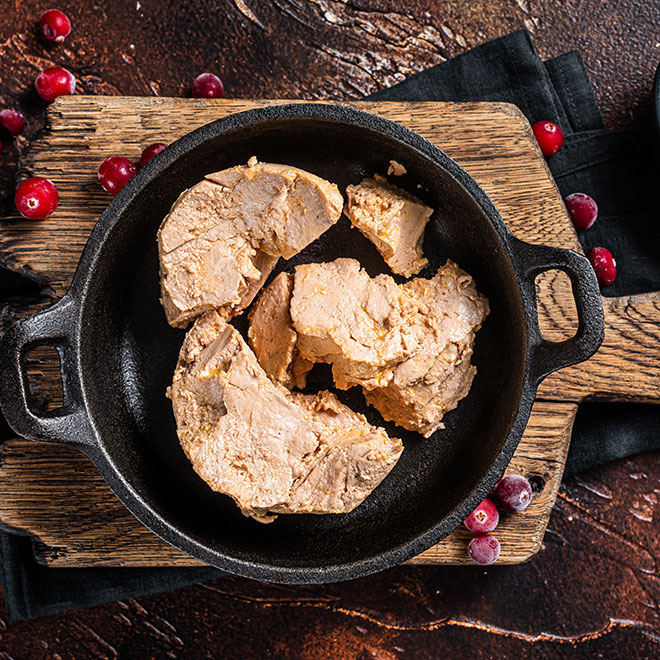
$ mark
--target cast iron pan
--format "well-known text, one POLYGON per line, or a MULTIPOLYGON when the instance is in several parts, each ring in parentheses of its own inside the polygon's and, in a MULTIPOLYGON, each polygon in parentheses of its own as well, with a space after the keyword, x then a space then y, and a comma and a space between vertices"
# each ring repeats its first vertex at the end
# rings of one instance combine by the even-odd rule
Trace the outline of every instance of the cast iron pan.
MULTIPOLYGON (((0 344, 2 409, 15 432, 27 438, 73 444, 90 457, 118 497, 140 521, 170 543, 202 561, 243 576, 281 583, 323 583, 357 577, 390 567, 430 547, 451 532, 485 496, 505 470, 525 427, 538 383, 551 371, 589 358, 603 339, 603 317, 598 285, 586 258, 570 251, 529 245, 512 237, 491 202, 466 172, 428 141, 395 123, 339 105, 294 104, 248 111, 208 124, 177 141, 142 169, 106 209, 90 237, 69 292, 55 306, 19 322, 8 331, 0 344), (212 492, 193 471, 178 442, 170 402, 165 398, 184 333, 168 326, 159 299, 156 229, 180 192, 199 181, 204 174, 246 162, 253 154, 263 161, 281 162, 307 169, 344 187, 376 172, 386 172, 390 158, 403 163, 409 172, 399 183, 437 209, 426 231, 424 252, 431 264, 423 274, 429 276, 450 256, 475 277, 479 289, 488 296, 492 311, 476 340, 475 361, 479 371, 468 397, 445 418, 446 428, 428 439, 387 424, 387 431, 404 439, 405 450, 395 469, 361 506, 348 515, 283 515, 267 527, 243 516, 228 497, 212 492), (579 314, 579 329, 575 337, 559 344, 544 341, 538 331, 534 279, 540 272, 557 267, 570 276, 579 314), (30 406, 24 366, 26 352, 40 344, 54 345, 60 353, 65 405, 57 411, 40 417, 30 406)), ((373 246, 344 219, 290 262, 281 262, 275 273, 307 261, 328 261, 341 256, 357 257, 372 275, 389 271, 373 246)), ((342 399, 380 425, 384 423, 354 387, 342 399)), ((309 390, 331 385, 327 371, 314 369, 309 390)))

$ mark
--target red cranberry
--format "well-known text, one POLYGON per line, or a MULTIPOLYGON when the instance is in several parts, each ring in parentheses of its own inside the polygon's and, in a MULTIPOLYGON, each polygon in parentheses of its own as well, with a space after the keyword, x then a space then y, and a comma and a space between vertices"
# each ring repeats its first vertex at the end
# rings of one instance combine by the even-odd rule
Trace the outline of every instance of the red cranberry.
POLYGON ((155 156, 167 147, 167 144, 163 143, 154 143, 144 149, 141 156, 140 161, 140 167, 143 167, 148 162, 155 156))
POLYGON ((24 115, 15 109, 3 109, 0 113, 0 125, 14 137, 18 135, 23 131, 25 123, 24 115))
POLYGON ((61 95, 70 95, 74 93, 76 86, 76 80, 72 73, 63 67, 51 67, 45 69, 39 73, 35 81, 35 87, 40 97, 46 101, 51 102, 61 95))
POLYGON ((468 530, 472 532, 481 534, 493 531, 497 527, 499 520, 499 513, 496 507, 490 499, 486 498, 479 505, 465 520, 464 523, 468 530))
POLYGON ((134 175, 137 169, 134 163, 127 159, 122 157, 109 157, 101 165, 98 172, 98 177, 103 189, 112 194, 117 194, 134 175))
POLYGON ((531 485, 527 479, 521 475, 513 474, 502 478, 496 488, 496 492, 497 500, 501 508, 510 511, 519 512, 525 509, 531 501, 532 497, 532 490, 531 485))
POLYGON ((565 198, 565 203, 573 224, 577 230, 585 230, 591 227, 595 222, 598 216, 598 207, 594 199, 588 195, 583 193, 573 193, 565 198))
POLYGON ((18 210, 24 217, 35 220, 43 219, 51 215, 57 207, 59 199, 58 191, 55 186, 50 180, 40 177, 32 177, 21 183, 18 187, 15 194, 15 204, 18 210))
POLYGON ((468 553, 471 559, 476 563, 482 565, 488 565, 494 563, 498 558, 500 554, 500 543, 495 537, 488 535, 481 535, 473 538, 468 545, 468 553))
POLYGON ((50 9, 43 13, 39 20, 39 32, 47 41, 56 42, 61 42, 68 36, 71 30, 71 25, 69 19, 62 11, 55 9, 50 9))
POLYGON ((194 81, 192 86, 193 96, 197 98, 222 98, 224 90, 223 84, 219 77, 211 73, 206 72, 199 75, 194 81))
POLYGON ((596 247, 591 250, 587 256, 593 267, 598 281, 601 287, 609 286, 615 281, 617 273, 616 270, 616 263, 610 251, 603 247, 596 247))
POLYGON ((532 129, 541 150, 544 156, 549 156, 557 153, 564 143, 564 136, 560 127, 555 123, 548 121, 541 121, 533 124, 532 129))

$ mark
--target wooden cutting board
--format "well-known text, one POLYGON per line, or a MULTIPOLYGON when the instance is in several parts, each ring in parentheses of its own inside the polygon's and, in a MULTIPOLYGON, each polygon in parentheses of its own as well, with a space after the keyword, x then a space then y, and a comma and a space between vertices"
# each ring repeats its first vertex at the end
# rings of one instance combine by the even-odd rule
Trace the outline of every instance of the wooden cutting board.
MULTIPOLYGON (((66 291, 89 233, 110 198, 98 185, 96 174, 99 164, 109 155, 123 155, 137 161, 144 146, 156 141, 170 142, 196 127, 232 113, 285 101, 250 101, 72 96, 59 98, 49 109, 49 125, 34 142, 21 165, 21 176, 40 175, 53 179, 60 192, 60 207, 50 219, 33 223, 14 215, 0 222, 0 250, 23 265, 47 276, 57 298, 66 291)), ((0 523, 4 528, 33 536, 36 559, 50 566, 194 566, 197 562, 159 539, 132 517, 105 484, 89 460, 73 448, 18 439, 7 442, 0 450, 0 523)), ((590 361, 550 376, 541 387, 525 434, 507 471, 528 475, 537 492, 525 513, 504 516, 497 533, 503 547, 499 563, 520 563, 539 551, 564 468, 577 403, 588 396, 611 400, 660 401, 660 293, 638 296, 603 299, 606 329, 604 345, 590 361)), ((358 102, 349 104, 396 121, 428 138, 462 165, 488 193, 513 233, 528 242, 581 249, 556 187, 524 116, 512 105, 485 103, 382 103, 358 102)), ((542 275, 537 282, 540 325, 546 338, 557 341, 573 336, 578 324, 568 278, 556 271, 542 275)), ((469 533, 461 527, 441 543, 411 560, 417 564, 469 564, 466 549, 469 533)), ((41 349, 29 355, 30 373, 57 405, 60 389, 57 361, 41 349)))

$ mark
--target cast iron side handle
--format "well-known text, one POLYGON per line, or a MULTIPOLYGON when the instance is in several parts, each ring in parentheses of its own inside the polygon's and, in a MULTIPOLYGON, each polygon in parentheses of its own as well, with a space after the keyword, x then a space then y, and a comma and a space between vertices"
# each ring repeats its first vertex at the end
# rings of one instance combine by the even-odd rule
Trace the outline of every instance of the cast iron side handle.
POLYGON ((570 250, 546 246, 534 245, 515 239, 512 244, 517 260, 517 267, 521 280, 521 284, 526 291, 526 298, 532 302, 526 306, 530 339, 529 345, 530 375, 531 381, 537 384, 551 373, 557 370, 586 360, 597 351, 604 338, 604 318, 599 286, 593 269, 589 261, 582 255, 570 250), (574 337, 560 342, 554 342, 543 339, 539 328, 537 311, 535 278, 541 273, 552 269, 558 269, 566 273, 570 278, 578 315, 579 327, 574 337))
POLYGON ((0 341, 0 406, 11 428, 20 436, 35 440, 61 442, 83 446, 93 444, 94 433, 84 405, 79 377, 78 356, 73 337, 73 331, 77 309, 75 300, 67 295, 55 305, 43 311, 25 318, 12 325, 0 341), (29 350, 41 345, 52 346, 57 350, 60 358, 63 389, 63 407, 39 416, 31 407, 29 391, 25 369, 25 358, 29 350))

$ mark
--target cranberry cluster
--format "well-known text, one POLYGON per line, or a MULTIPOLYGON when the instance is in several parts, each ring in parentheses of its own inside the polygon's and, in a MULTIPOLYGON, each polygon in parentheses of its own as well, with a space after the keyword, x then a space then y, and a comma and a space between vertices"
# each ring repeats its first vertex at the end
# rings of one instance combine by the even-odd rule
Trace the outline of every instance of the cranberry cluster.
MULTIPOLYGON (((598 207, 594 199, 587 194, 578 192, 567 196, 564 201, 568 212, 577 231, 586 230, 594 224, 598 216, 598 207)), ((564 136, 560 127, 555 123, 548 121, 540 121, 533 124, 532 129, 543 155, 547 157, 556 154, 564 144, 564 136)), ((610 251, 603 247, 595 247, 587 255, 594 269, 596 276, 601 287, 612 285, 616 278, 616 263, 610 251)))
MULTIPOLYGON (((29 219, 40 220, 51 215, 57 207, 59 199, 58 191, 51 180, 40 177, 32 177, 18 185, 14 198, 16 207, 23 216, 29 219)), ((68 69, 55 66, 42 70, 35 79, 35 88, 40 97, 47 102, 53 102, 58 96, 74 94, 76 86, 76 79, 68 69)), ((38 30, 42 38, 47 42, 60 43, 70 34, 71 24, 67 16, 58 9, 50 9, 41 15, 38 25, 38 30)), ((16 136, 22 132, 25 122, 23 115, 15 109, 5 109, 0 112, 0 124, 11 136, 16 136)))
POLYGON ((532 489, 528 480, 521 475, 514 474, 502 478, 496 486, 493 498, 486 498, 479 505, 466 519, 464 523, 468 530, 477 535, 468 543, 468 554, 475 563, 483 565, 489 565, 496 561, 500 554, 500 544, 497 538, 490 534, 498 525, 500 517, 495 501, 502 510, 513 512, 523 511, 529 504, 532 498, 532 489))
MULTIPOLYGON (((15 204, 18 210, 24 217, 35 220, 47 218, 56 210, 59 199, 58 191, 50 180, 40 177, 32 177, 20 184, 15 192, 15 204)), ((35 78, 35 87, 39 96, 46 102, 52 102, 60 96, 74 94, 76 87, 76 77, 65 67, 54 66, 43 69, 35 78)), ((126 158, 114 156, 106 159, 99 169, 98 178, 103 188, 113 194, 118 193, 137 171, 136 165, 126 158)), ((42 14, 38 23, 38 31, 44 41, 51 43, 59 43, 64 41, 71 31, 71 23, 67 15, 57 9, 50 9, 42 14)), ((199 98, 222 98, 224 91, 223 82, 214 74, 206 72, 199 75, 192 84, 193 96, 199 98)), ((0 112, 0 127, 13 138, 23 131, 25 123, 24 116, 16 109, 5 109, 0 112)), ((167 146, 163 143, 156 143, 149 146, 143 151, 139 166, 143 166, 167 146)))
MULTIPOLYGON (((133 176, 137 170, 136 166, 127 158, 115 156, 105 160, 100 167, 98 173, 99 180, 104 190, 112 194, 117 194, 133 176)), ((192 91, 194 98, 222 98, 224 91, 223 84, 219 77, 209 72, 201 73, 193 82, 192 91)), ((140 159, 140 166, 143 166, 164 149, 167 145, 163 143, 155 143, 145 148, 140 159)))
MULTIPOLYGON (((113 156, 106 159, 101 165, 98 171, 98 176, 101 186, 108 192, 112 194, 117 194, 134 175, 137 171, 136 165, 127 158, 117 156, 113 156)), ((168 145, 164 143, 154 143, 145 148, 140 159, 140 167, 144 166, 168 145)))

